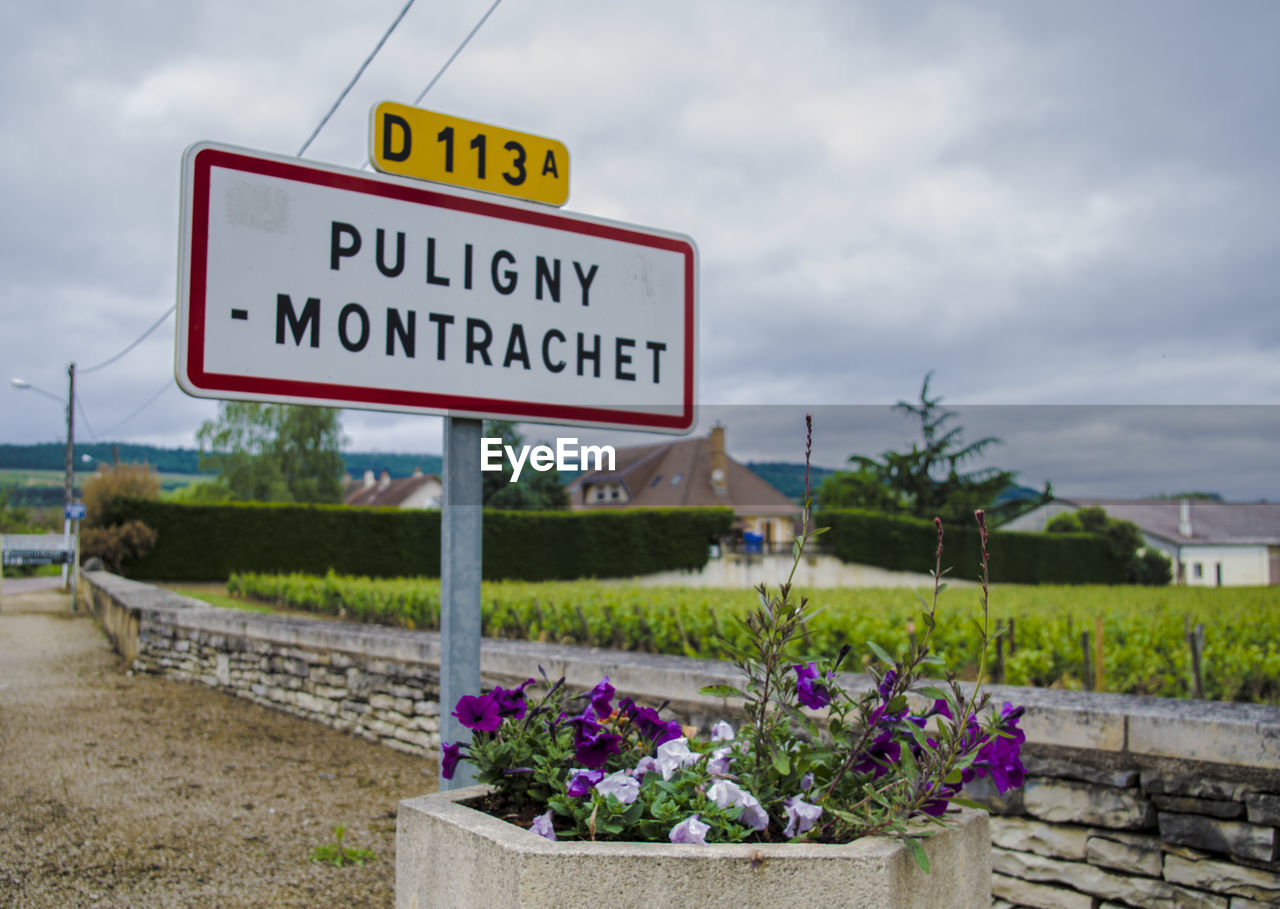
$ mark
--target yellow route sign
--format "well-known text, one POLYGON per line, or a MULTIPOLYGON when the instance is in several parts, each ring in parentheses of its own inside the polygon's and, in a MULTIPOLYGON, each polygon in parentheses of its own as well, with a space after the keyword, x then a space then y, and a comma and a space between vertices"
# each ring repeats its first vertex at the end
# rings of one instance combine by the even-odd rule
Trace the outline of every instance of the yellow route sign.
POLYGON ((558 206, 567 202, 569 187, 569 155, 566 147, 559 141, 384 100, 372 109, 370 132, 370 161, 378 171, 505 195, 558 206))

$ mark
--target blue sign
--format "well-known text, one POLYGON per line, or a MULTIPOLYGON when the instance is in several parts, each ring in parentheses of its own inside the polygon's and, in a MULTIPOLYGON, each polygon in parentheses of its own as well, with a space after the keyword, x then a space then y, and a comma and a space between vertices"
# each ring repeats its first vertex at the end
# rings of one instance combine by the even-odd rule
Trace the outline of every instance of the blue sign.
POLYGON ((66 519, 75 520, 83 520, 87 513, 85 504, 76 503, 65 505, 64 511, 66 519))

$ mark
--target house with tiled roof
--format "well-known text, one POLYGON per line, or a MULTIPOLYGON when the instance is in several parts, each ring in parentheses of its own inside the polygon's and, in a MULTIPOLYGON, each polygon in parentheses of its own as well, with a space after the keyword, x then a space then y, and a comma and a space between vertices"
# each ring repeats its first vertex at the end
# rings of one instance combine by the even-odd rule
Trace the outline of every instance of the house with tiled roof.
POLYGON ((1092 506, 1102 507, 1110 517, 1135 523, 1143 533, 1147 546, 1164 552, 1174 564, 1176 582, 1194 586, 1280 585, 1280 503, 1232 503, 1194 499, 1159 499, 1125 500, 1074 498, 1052 500, 1000 526, 1002 530, 1043 531, 1048 521, 1058 514, 1092 506))
POLYGON ((802 513, 801 507, 726 453, 724 426, 715 426, 708 436, 615 450, 613 469, 595 469, 578 476, 568 488, 572 510, 618 509, 644 507, 730 507, 735 513, 735 535, 758 540, 766 550, 789 547, 802 513))
POLYGON ((385 469, 376 477, 372 470, 366 470, 363 480, 348 483, 344 504, 375 507, 390 507, 406 509, 440 509, 442 496, 442 482, 440 477, 434 474, 425 474, 416 467, 412 476, 393 479, 385 469))

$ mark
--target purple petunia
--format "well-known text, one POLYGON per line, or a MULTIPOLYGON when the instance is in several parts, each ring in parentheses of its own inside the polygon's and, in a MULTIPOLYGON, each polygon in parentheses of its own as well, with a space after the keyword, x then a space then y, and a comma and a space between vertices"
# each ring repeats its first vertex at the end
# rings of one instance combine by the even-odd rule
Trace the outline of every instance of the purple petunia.
POLYGON ((631 722, 643 736, 653 742, 655 746, 681 737, 683 732, 678 721, 662 721, 656 709, 637 706, 629 696, 619 701, 619 712, 631 722))
POLYGON ((602 733, 597 735, 583 739, 575 744, 575 760, 584 766, 590 768, 598 768, 603 766, 609 756, 620 752, 622 737, 616 734, 608 733, 602 733))
POLYGON ((609 716, 612 712, 611 701, 616 690, 609 682, 607 674, 588 694, 591 706, 594 710, 598 718, 603 719, 609 716))
POLYGON ((464 695, 458 701, 452 714, 462 725, 475 731, 492 732, 497 730, 501 724, 500 708, 496 700, 490 695, 477 696, 464 695))
POLYGON ((457 765, 461 758, 461 744, 443 743, 441 747, 441 776, 448 781, 452 779, 457 765))
MULTIPOLYGON (((805 706, 811 709, 820 709, 830 704, 832 697, 830 690, 826 684, 818 681, 819 675, 816 664, 811 662, 806 665, 796 664, 793 667, 797 675, 797 692, 798 700, 805 706)), ((825 681, 830 683, 833 674, 829 671, 825 681)))
POLYGON ((509 717, 518 720, 523 719, 527 711, 527 705, 524 695, 524 689, 535 681, 531 678, 514 689, 505 689, 497 685, 490 693, 498 707, 500 716, 504 718, 509 717))
POLYGON ((570 771, 569 779, 567 787, 567 796, 574 798, 580 798, 588 794, 594 786, 605 777, 604 771, 596 769, 575 769, 570 771))

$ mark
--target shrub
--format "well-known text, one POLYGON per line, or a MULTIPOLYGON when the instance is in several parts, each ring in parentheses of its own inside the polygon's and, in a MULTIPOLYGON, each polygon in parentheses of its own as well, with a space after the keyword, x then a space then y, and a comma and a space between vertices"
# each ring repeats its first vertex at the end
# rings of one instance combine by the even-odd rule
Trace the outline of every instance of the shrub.
MULTIPOLYGON (((1128 557, 1118 557, 1108 539, 1093 534, 1071 533, 1060 534, 1004 532, 996 531, 991 535, 999 541, 999 555, 990 567, 990 578, 997 583, 1124 583, 1128 557)), ((831 527, 825 539, 832 552, 843 561, 872 565, 892 570, 926 573, 931 567, 922 553, 927 553, 934 527, 929 521, 851 509, 822 511, 816 521, 831 527)), ((950 531, 948 561, 962 577, 981 560, 977 531, 964 529, 950 531)))
MULTIPOLYGON (((309 505, 244 503, 205 505, 132 500, 113 503, 112 521, 141 520, 158 531, 159 540, 152 554, 126 561, 121 569, 131 576, 158 579, 224 579, 234 572, 301 572, 322 575, 329 571, 375 577, 440 576, 440 512, 309 505)), ((670 508, 578 513, 485 511, 482 524, 483 576, 487 579, 547 580, 586 577, 630 577, 664 570, 697 569, 707 562, 711 540, 728 534, 733 518, 731 509, 670 508)))
POLYGON ((142 558, 154 549, 158 533, 142 521, 131 520, 126 522, 102 527, 83 527, 80 532, 80 557, 82 563, 93 557, 99 557, 110 571, 119 572, 125 560, 142 558))

